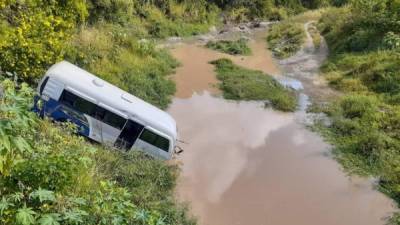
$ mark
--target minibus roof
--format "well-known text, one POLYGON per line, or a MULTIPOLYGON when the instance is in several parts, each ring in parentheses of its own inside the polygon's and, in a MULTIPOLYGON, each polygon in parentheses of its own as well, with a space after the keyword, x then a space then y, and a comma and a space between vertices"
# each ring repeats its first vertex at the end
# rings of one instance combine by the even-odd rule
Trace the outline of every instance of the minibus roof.
POLYGON ((176 140, 177 136, 176 122, 169 114, 154 106, 134 96, 111 84, 88 72, 66 61, 63 61, 54 65, 47 71, 46 76, 53 78, 63 83, 66 87, 74 90, 91 98, 96 100, 96 104, 102 103, 123 115, 143 123, 143 125, 151 127, 173 137, 174 141, 176 140))

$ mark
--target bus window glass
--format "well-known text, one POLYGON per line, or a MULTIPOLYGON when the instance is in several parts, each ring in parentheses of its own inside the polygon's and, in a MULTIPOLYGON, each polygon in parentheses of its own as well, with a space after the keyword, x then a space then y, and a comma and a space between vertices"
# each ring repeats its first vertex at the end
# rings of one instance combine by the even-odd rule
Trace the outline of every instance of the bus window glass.
POLYGON ((169 148, 169 140, 163 137, 159 136, 158 137, 156 141, 155 146, 156 146, 161 149, 167 152, 168 152, 169 148))
POLYGON ((64 90, 61 96, 60 101, 61 103, 65 105, 73 108, 74 106, 75 101, 77 97, 77 96, 69 92, 64 90))
POLYGON ((66 90, 64 90, 61 96, 60 101, 61 103, 78 111, 86 114, 92 116, 94 115, 96 109, 96 105, 72 93, 66 90))
POLYGON ((105 116, 104 114, 103 122, 108 124, 109 125, 119 129, 122 129, 126 122, 126 119, 116 114, 109 111, 106 111, 105 116))
POLYGON ((75 109, 79 111, 88 115, 93 116, 96 111, 96 105, 86 100, 79 97, 76 100, 74 105, 75 109))
POLYGON ((146 129, 145 129, 140 136, 140 139, 150 144, 167 152, 168 152, 169 148, 169 140, 154 133, 146 129))
POLYGON ((88 115, 93 117, 109 125, 118 129, 122 129, 126 122, 126 119, 97 105, 86 100, 66 90, 64 90, 60 99, 61 103, 77 111, 88 115))

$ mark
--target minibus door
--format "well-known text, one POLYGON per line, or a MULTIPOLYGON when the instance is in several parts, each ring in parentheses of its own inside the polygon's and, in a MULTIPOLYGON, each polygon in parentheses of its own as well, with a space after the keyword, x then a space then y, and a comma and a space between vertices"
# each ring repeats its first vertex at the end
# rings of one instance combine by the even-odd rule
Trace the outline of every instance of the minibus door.
POLYGON ((144 126, 132 120, 128 120, 121 132, 115 144, 116 147, 129 151, 135 143, 140 134, 144 128, 144 126))

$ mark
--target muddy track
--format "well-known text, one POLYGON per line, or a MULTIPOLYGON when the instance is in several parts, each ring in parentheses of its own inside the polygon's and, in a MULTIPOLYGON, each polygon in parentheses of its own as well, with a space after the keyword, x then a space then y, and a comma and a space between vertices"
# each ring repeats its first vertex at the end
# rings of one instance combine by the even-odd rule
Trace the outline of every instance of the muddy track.
POLYGON ((313 26, 314 21, 309 22, 304 24, 304 29, 306 33, 306 38, 303 47, 293 57, 278 61, 279 65, 282 70, 282 76, 293 78, 299 80, 303 85, 302 93, 310 97, 313 101, 320 102, 325 102, 334 97, 338 96, 339 93, 330 88, 326 82, 320 75, 320 68, 330 53, 325 39, 321 36, 321 43, 318 49, 313 43, 313 39, 309 31, 310 26, 313 26))

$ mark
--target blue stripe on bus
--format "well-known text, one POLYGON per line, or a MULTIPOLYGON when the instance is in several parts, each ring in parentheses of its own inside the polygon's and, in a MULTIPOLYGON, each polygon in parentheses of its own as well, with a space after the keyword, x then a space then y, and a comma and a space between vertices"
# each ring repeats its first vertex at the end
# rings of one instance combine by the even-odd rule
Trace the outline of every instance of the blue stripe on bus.
MULTIPOLYGON (((40 100, 40 96, 35 96, 34 103, 33 111, 42 117, 47 116, 52 118, 56 121, 66 122, 65 121, 71 122, 77 125, 79 134, 84 136, 89 137, 90 131, 89 124, 84 122, 81 120, 66 112, 67 111, 72 111, 72 109, 70 109, 64 106, 57 101, 51 98, 47 101, 42 100, 43 102, 42 109, 40 109, 38 105, 38 101, 40 100)), ((85 115, 74 110, 74 114, 76 114, 83 118, 84 116, 85 115)))

